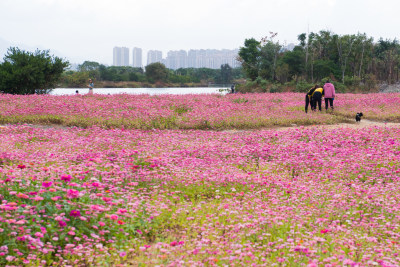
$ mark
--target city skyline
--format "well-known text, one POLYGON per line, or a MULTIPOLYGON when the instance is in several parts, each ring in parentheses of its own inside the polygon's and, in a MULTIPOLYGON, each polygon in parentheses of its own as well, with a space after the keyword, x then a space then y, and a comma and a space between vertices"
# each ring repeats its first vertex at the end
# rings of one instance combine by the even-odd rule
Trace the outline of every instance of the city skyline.
POLYGON ((158 50, 149 50, 147 53, 147 61, 145 65, 142 60, 143 57, 141 48, 134 47, 132 50, 132 63, 127 60, 122 60, 122 54, 124 54, 126 58, 129 58, 129 50, 125 47, 114 47, 113 52, 113 66, 121 66, 144 67, 147 65, 158 62, 164 64, 167 68, 175 70, 181 68, 206 68, 219 69, 223 64, 227 64, 234 68, 239 67, 240 63, 237 59, 239 49, 228 50, 228 49, 219 50, 215 49, 202 49, 198 50, 192 49, 188 51, 184 50, 174 50, 168 51, 166 57, 163 57, 163 52, 158 50), (126 52, 122 53, 122 49, 126 49, 126 52))
MULTIPOLYGON (((125 54, 127 59, 124 64, 121 64, 122 61, 117 59, 117 57, 121 57, 121 51, 119 54, 115 52, 123 48, 128 49, 125 47, 114 47, 113 52, 113 66, 121 66, 144 67, 152 63, 161 62, 169 69, 190 68, 209 68, 218 69, 222 64, 227 64, 233 68, 240 67, 240 62, 237 60, 239 49, 220 49, 222 50, 214 49, 191 49, 188 51, 182 49, 180 50, 172 50, 168 51, 166 57, 163 57, 163 52, 159 50, 148 50, 146 57, 146 63, 142 60, 144 57, 142 48, 134 47, 132 50, 132 63, 128 60, 129 56, 129 50, 125 54)), ((282 46, 282 50, 293 50, 295 44, 291 43, 284 46, 282 46)))

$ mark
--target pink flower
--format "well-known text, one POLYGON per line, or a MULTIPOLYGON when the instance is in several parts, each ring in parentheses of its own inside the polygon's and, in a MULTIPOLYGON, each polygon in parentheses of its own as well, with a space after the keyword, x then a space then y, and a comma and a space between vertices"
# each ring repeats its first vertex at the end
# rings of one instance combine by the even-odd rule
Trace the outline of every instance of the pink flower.
POLYGON ((44 236, 43 233, 39 232, 36 232, 35 235, 36 237, 41 238, 44 236))
POLYGON ((118 212, 119 213, 123 214, 127 212, 127 210, 125 209, 119 209, 118 212))
POLYGON ((67 192, 67 197, 70 198, 79 198, 80 194, 81 193, 77 190, 72 189, 68 189, 67 192))
POLYGON ((110 218, 113 220, 117 220, 118 219, 118 215, 114 214, 112 214, 110 218))
POLYGON ((18 241, 25 241, 25 237, 24 236, 20 236, 16 238, 18 241))
POLYGON ((331 230, 327 229, 322 229, 320 232, 324 234, 329 232, 331 230))
POLYGON ((62 228, 66 226, 68 224, 66 222, 62 221, 58 221, 60 227, 62 227, 62 228))
POLYGON ((65 174, 61 176, 61 180, 66 182, 70 182, 72 178, 71 175, 67 175, 65 174))
POLYGON ((50 187, 53 183, 54 182, 48 181, 44 181, 42 184, 42 186, 46 188, 50 187))
POLYGON ((7 256, 6 259, 8 261, 12 261, 16 258, 13 256, 7 256))
POLYGON ((72 217, 79 217, 81 214, 79 210, 71 210, 70 215, 72 217))

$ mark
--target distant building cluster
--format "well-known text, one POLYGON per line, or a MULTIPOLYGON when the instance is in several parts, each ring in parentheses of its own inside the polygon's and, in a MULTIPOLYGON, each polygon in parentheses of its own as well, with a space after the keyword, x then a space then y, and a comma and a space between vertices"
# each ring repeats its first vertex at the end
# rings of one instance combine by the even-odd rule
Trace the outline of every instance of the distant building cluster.
POLYGON ((114 47, 113 52, 113 65, 116 66, 129 66, 129 48, 125 47, 114 47))
MULTIPOLYGON (((229 50, 202 49, 200 50, 189 50, 189 52, 184 50, 174 51, 169 51, 164 59, 162 51, 154 50, 147 51, 147 65, 158 62, 163 63, 167 68, 175 70, 181 68, 204 68, 219 69, 224 64, 228 64, 233 68, 240 67, 240 63, 237 59, 239 49, 229 50)), ((129 49, 125 47, 114 47, 113 56, 113 66, 124 66, 143 67, 142 54, 142 48, 133 48, 132 53, 132 65, 129 61, 129 49)))

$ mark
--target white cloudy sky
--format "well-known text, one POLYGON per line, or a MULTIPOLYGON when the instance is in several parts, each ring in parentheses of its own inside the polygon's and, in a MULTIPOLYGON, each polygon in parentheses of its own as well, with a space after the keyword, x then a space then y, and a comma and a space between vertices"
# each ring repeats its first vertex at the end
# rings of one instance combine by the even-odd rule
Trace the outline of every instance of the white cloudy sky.
MULTIPOLYGON (((28 0, 0 0, 0 43, 4 46, 23 44, 30 48, 50 49, 52 53, 63 56, 72 62, 81 63, 86 59, 112 65, 112 50, 114 46, 140 47, 146 52, 152 49, 161 50, 165 53, 170 50, 208 49, 233 49, 242 46, 245 39, 253 37, 259 39, 271 31, 278 32, 277 41, 297 44, 297 35, 307 31, 308 27, 310 31, 330 30, 339 34, 365 33, 376 40, 380 37, 392 39, 400 37, 399 23, 400 1, 394 0, 199 0, 28 0)), ((0 50, 1 58, 5 51, 0 50)))

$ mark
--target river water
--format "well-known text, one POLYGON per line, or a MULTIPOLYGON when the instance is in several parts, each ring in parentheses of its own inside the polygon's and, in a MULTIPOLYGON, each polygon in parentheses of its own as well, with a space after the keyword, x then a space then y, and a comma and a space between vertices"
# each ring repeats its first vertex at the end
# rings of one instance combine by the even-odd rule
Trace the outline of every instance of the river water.
MULTIPOLYGON (((193 87, 189 88, 94 88, 93 91, 94 94, 120 94, 124 93, 131 94, 147 94, 151 95, 166 94, 212 94, 216 93, 221 94, 226 94, 228 89, 223 87, 219 88, 215 87, 193 87)), ((90 91, 86 88, 80 88, 76 89, 72 88, 57 88, 52 90, 51 95, 72 95, 76 94, 76 90, 78 90, 79 94, 86 94, 90 91)))

